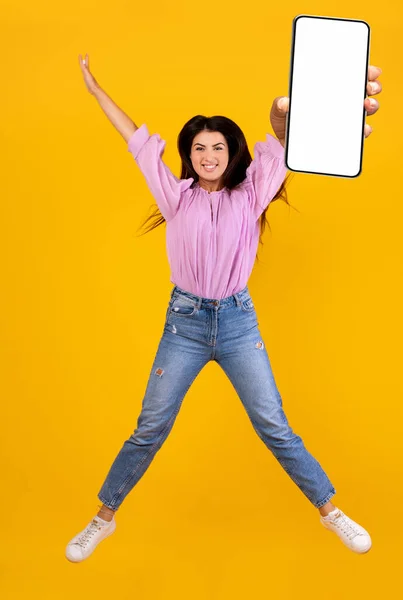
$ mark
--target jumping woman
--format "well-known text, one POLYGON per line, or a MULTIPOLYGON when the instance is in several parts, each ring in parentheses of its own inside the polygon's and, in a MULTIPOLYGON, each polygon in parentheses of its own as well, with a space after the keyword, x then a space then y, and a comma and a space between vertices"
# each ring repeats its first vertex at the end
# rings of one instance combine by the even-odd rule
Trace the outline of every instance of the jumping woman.
MULTIPOLYGON (((166 311, 164 328, 150 373, 136 429, 122 445, 97 496, 102 504, 88 525, 67 544, 66 557, 73 562, 81 562, 91 554, 99 543, 116 530, 115 514, 127 495, 141 478, 171 431, 185 395, 198 374, 209 361, 216 361, 231 381, 257 434, 304 495, 319 512, 320 523, 329 530, 335 532, 345 545, 354 552, 365 553, 371 548, 371 538, 366 530, 332 503, 336 490, 326 473, 288 423, 275 382, 265 344, 258 326, 256 311, 247 284, 254 265, 261 225, 270 202, 279 198, 285 190, 286 168, 284 162, 285 124, 289 101, 287 97, 277 97, 273 102, 270 118, 276 137, 266 133, 266 141, 255 143, 253 161, 244 134, 235 122, 223 116, 195 116, 184 125, 178 136, 178 149, 182 163, 181 178, 176 178, 162 160, 165 143, 158 134, 150 135, 146 125, 137 126, 101 88, 90 71, 88 53, 84 59, 79 54, 79 62, 86 86, 111 122, 124 139, 143 175, 160 211, 159 224, 166 222, 166 242, 173 286, 166 311)), ((371 96, 381 91, 378 68, 369 66, 367 92, 371 96)), ((367 97, 364 103, 367 114, 372 114, 380 108, 367 97)), ((372 129, 365 124, 364 134, 367 138, 372 129)))

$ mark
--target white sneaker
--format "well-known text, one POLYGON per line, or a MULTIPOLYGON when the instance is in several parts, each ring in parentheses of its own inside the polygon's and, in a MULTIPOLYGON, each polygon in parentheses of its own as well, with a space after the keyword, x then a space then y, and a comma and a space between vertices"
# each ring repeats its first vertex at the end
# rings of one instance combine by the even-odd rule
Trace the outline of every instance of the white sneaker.
POLYGON ((109 522, 96 515, 83 531, 77 534, 68 544, 66 548, 65 555, 68 560, 72 562, 80 562, 87 558, 95 549, 98 544, 105 538, 114 533, 116 526, 115 517, 109 522))
POLYGON ((372 545, 372 542, 369 533, 361 526, 344 514, 345 513, 336 507, 336 508, 325 517, 321 515, 320 517, 320 521, 325 528, 336 533, 343 543, 353 551, 359 553, 365 553, 369 551, 372 545))

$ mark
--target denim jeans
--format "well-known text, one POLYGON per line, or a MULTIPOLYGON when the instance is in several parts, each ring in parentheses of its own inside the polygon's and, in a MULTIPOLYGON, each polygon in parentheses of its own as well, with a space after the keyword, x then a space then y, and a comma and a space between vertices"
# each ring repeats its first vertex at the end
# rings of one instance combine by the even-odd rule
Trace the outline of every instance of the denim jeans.
POLYGON ((97 496, 101 502, 115 511, 145 472, 170 432, 185 396, 192 383, 205 365, 212 360, 216 361, 228 376, 238 395, 257 434, 291 478, 314 506, 318 508, 327 503, 336 491, 328 477, 316 459, 308 452, 301 438, 292 429, 282 408, 282 400, 275 383, 268 355, 258 325, 256 311, 247 286, 239 292, 220 300, 199 297, 174 285, 166 313, 164 328, 150 373, 136 429, 124 443, 115 459, 97 496))

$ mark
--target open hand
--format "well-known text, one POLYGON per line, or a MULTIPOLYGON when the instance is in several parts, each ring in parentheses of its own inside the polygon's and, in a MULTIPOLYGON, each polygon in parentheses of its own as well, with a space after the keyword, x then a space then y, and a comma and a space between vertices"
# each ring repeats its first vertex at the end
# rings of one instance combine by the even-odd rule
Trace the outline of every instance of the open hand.
POLYGON ((87 88, 90 93, 93 94, 97 83, 95 79, 91 73, 89 67, 89 57, 87 53, 84 60, 79 53, 79 60, 81 69, 84 79, 87 88))
MULTIPOLYGON (((289 109, 289 97, 279 96, 274 99, 271 110, 270 117, 271 124, 274 132, 277 137, 284 147, 285 137, 286 115, 289 109)), ((368 66, 368 73, 367 90, 368 96, 373 96, 379 94, 382 90, 382 85, 377 79, 382 72, 381 68, 374 66, 368 66)), ((372 98, 365 98, 364 102, 364 106, 368 116, 372 116, 379 108, 379 102, 372 98)), ((372 133, 372 127, 366 123, 364 126, 364 137, 366 138, 372 133)))

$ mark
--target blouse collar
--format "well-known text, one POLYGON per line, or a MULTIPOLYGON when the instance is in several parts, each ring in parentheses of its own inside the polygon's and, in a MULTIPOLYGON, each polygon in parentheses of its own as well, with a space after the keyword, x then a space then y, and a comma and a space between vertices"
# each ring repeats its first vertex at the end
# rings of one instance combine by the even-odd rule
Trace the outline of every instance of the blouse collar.
POLYGON ((209 192, 205 189, 201 187, 199 183, 197 182, 195 186, 195 187, 203 192, 208 195, 213 195, 220 194, 223 192, 227 191, 227 188, 225 187, 220 190, 209 192))

